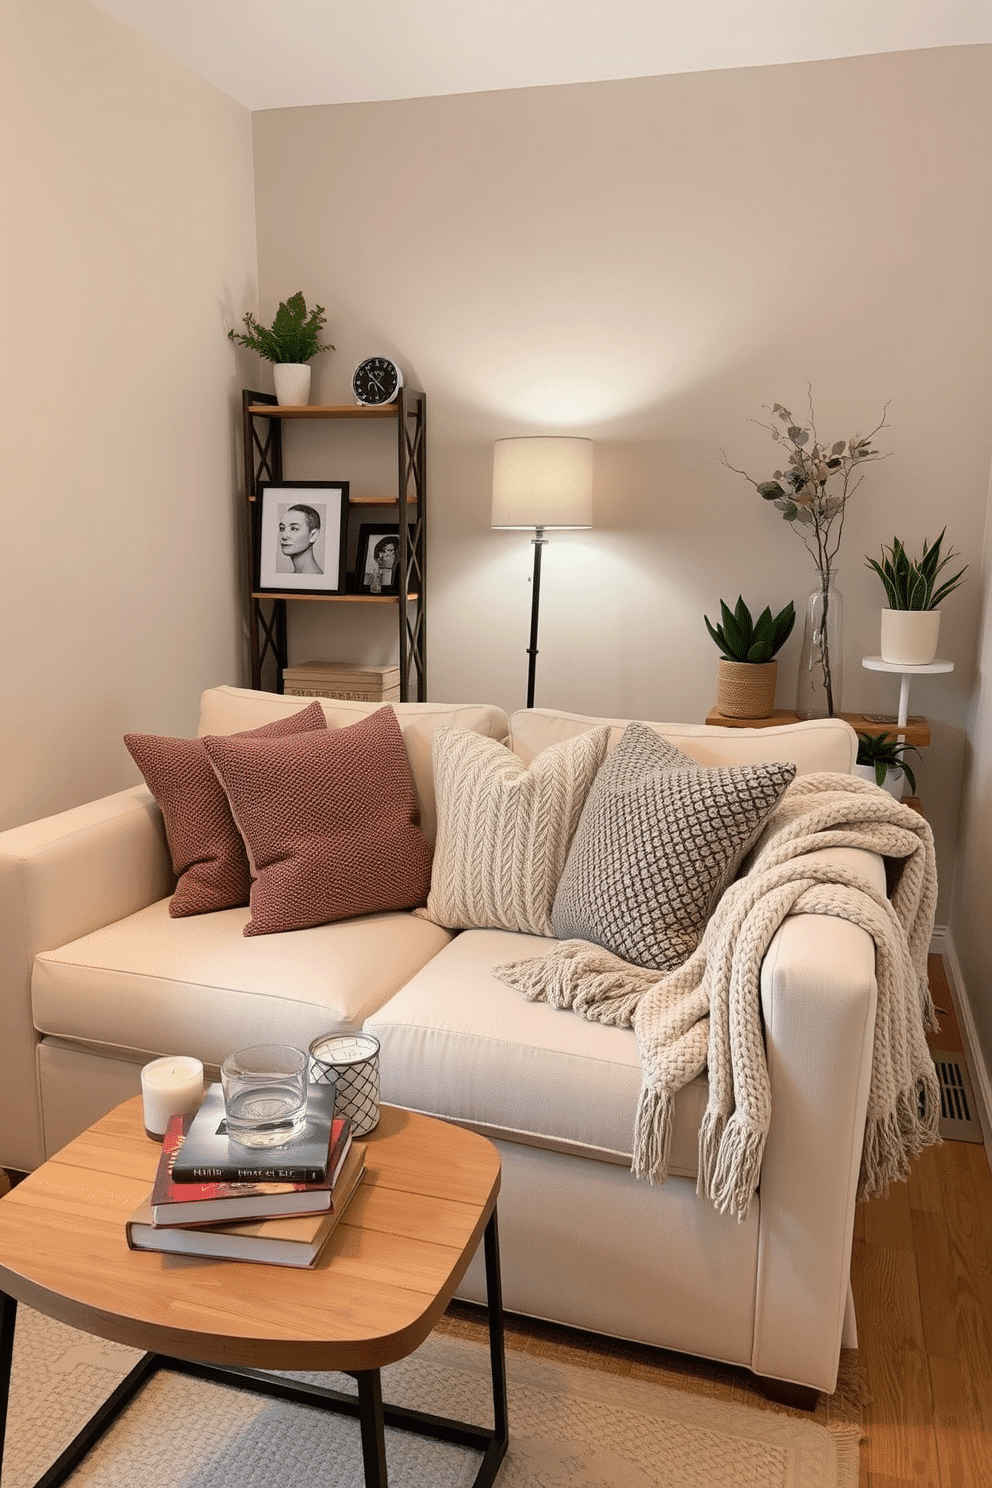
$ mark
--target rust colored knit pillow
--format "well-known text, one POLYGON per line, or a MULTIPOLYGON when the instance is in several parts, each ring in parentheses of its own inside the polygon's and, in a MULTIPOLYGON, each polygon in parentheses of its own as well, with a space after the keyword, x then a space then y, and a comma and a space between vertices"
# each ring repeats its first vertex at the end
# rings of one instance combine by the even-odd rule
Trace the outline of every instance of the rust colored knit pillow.
MULTIPOLYGON (((223 789, 212 766, 202 738, 182 739, 142 734, 125 734, 124 741, 161 809, 177 884, 169 909, 171 917, 184 917, 248 904, 251 876, 243 840, 234 820, 223 789)), ((236 737, 270 738, 317 730, 326 732, 326 719, 320 704, 315 702, 298 712, 236 737)))
POLYGON ((430 883, 432 850, 419 827, 419 811, 413 779, 396 714, 386 706, 351 726, 289 738, 265 740, 236 736, 207 738, 205 743, 253 861, 255 873, 250 895, 251 917, 243 932, 249 936, 299 929, 362 914, 411 908, 425 903, 430 883))

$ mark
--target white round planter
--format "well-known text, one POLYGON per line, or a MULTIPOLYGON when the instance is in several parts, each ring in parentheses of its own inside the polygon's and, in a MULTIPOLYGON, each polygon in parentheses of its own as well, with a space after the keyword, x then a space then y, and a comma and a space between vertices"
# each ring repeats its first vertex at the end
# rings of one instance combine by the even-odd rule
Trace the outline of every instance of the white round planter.
POLYGON ((936 657, 941 610, 925 611, 895 610, 884 608, 881 612, 880 653, 883 660, 891 664, 912 665, 927 665, 936 657))
POLYGON ((273 363, 273 370, 276 398, 279 406, 308 406, 311 378, 311 364, 273 363))
MULTIPOLYGON (((902 799, 905 780, 904 773, 900 768, 891 767, 887 768, 882 788, 898 800, 902 799)), ((855 764, 854 773, 873 784, 877 784, 874 765, 855 764)))

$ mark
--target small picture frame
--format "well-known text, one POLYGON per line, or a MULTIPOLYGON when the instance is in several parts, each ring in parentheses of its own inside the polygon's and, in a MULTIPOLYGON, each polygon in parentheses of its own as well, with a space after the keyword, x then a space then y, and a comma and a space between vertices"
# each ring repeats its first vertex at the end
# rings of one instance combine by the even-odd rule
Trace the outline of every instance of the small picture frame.
MULTIPOLYGON (((368 595, 396 595, 399 591, 399 524, 377 523, 364 523, 360 527, 356 558, 355 582, 356 592, 368 595)), ((411 526, 409 541, 413 542, 413 530, 411 526)))
POLYGON ((271 481, 260 485, 257 503, 255 592, 289 594, 296 592, 316 594, 339 594, 345 591, 348 481, 271 481))

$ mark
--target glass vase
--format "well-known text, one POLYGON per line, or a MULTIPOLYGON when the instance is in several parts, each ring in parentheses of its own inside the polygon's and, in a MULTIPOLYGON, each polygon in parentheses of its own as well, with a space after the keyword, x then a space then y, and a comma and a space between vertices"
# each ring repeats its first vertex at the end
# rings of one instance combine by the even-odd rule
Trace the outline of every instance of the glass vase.
POLYGON ((842 677, 842 597, 836 587, 836 571, 821 574, 817 587, 810 594, 806 603, 804 632, 799 669, 796 711, 801 719, 827 717, 839 714, 842 677))

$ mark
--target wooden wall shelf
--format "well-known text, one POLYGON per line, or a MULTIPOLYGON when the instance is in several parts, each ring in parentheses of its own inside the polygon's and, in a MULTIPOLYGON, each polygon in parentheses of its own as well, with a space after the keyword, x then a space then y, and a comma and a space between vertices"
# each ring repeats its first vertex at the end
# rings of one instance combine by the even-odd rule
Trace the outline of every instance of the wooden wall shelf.
MULTIPOLYGON (((898 725, 896 715, 841 713, 840 717, 850 724, 856 732, 876 734, 885 733, 904 738, 906 743, 918 747, 927 747, 931 741, 930 727, 926 718, 922 716, 909 716, 903 726, 898 725)), ((714 708, 708 712, 705 721, 707 725, 741 728, 763 728, 793 724, 800 721, 798 713, 790 710, 776 710, 765 719, 746 719, 725 717, 714 708)))
POLYGON ((373 418, 396 418, 399 407, 398 401, 385 405, 369 406, 356 404, 344 405, 311 405, 303 406, 250 403, 247 410, 249 414, 282 419, 373 418))

